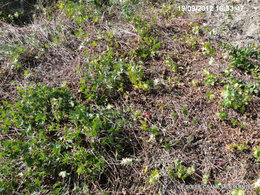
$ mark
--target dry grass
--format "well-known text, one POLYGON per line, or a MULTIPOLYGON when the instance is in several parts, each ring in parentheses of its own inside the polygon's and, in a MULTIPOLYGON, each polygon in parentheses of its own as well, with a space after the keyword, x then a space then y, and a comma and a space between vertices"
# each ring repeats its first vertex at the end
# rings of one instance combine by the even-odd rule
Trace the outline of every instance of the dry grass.
MULTIPOLYGON (((203 69, 207 69, 219 76, 229 63, 228 59, 222 59, 222 48, 216 48, 217 52, 214 56, 214 67, 208 64, 210 57, 203 55, 200 43, 194 48, 183 41, 172 39, 174 35, 183 36, 191 32, 190 23, 197 20, 187 18, 169 19, 159 16, 157 22, 150 27, 154 36, 158 36, 162 45, 153 58, 147 59, 144 63, 144 74, 146 79, 154 80, 158 78, 164 80, 164 85, 158 86, 150 93, 131 87, 123 93, 118 93, 108 101, 120 109, 130 106, 132 115, 139 109, 142 113, 149 112, 150 116, 146 119, 149 128, 153 125, 160 129, 160 134, 154 139, 150 139, 153 133, 142 130, 140 122, 133 122, 132 129, 126 129, 121 136, 127 150, 122 157, 142 160, 135 161, 131 167, 123 167, 118 160, 114 151, 108 151, 106 157, 106 168, 99 181, 91 186, 93 194, 98 190, 109 192, 113 194, 148 194, 160 192, 164 194, 229 194, 231 190, 203 189, 192 190, 181 188, 181 184, 192 185, 200 185, 205 174, 209 175, 208 185, 213 185, 217 181, 227 185, 252 185, 259 176, 259 164, 252 156, 252 148, 259 144, 259 131, 260 127, 259 114, 260 96, 254 96, 249 106, 253 109, 246 113, 246 118, 233 110, 229 110, 229 120, 221 121, 216 115, 220 105, 220 91, 223 85, 218 83, 215 87, 204 86, 204 78, 203 69), (194 174, 184 181, 169 177, 167 167, 173 166, 176 159, 183 161, 186 167, 194 166, 196 170, 194 174), (183 67, 182 71, 175 73, 165 66, 166 55, 172 55, 177 58, 176 64, 183 67), (160 179, 153 185, 148 183, 147 179, 155 168, 160 170, 160 179), (245 143, 248 148, 243 152, 227 147, 233 143, 241 144, 245 143), (246 125, 246 129, 242 129, 238 126, 233 127, 230 122, 233 118, 246 125), (208 100, 206 91, 212 91, 215 96, 215 101, 208 100), (166 150, 165 144, 170 141, 178 143, 166 150), (171 83, 169 78, 179 77, 179 82, 171 83), (187 108, 188 116, 182 114, 182 108, 187 108), (174 112, 178 114, 178 118, 173 117, 174 112), (197 85, 191 84, 197 79, 197 85), (191 122, 196 119, 196 123, 191 122)), ((0 96, 1 100, 15 101, 17 95, 16 86, 26 87, 29 82, 41 82, 53 87, 60 87, 65 80, 69 88, 82 102, 85 98, 79 91, 79 82, 82 75, 75 68, 84 68, 84 51, 87 49, 92 51, 94 55, 98 55, 104 51, 108 43, 105 39, 98 40, 98 47, 91 48, 90 43, 97 39, 98 32, 107 32, 112 29, 119 47, 117 49, 119 55, 128 55, 129 50, 138 47, 138 40, 139 36, 134 26, 115 17, 104 15, 99 24, 94 25, 90 23, 85 25, 84 31, 88 33, 88 40, 82 40, 71 33, 76 27, 64 14, 57 11, 55 19, 49 20, 46 16, 42 15, 34 20, 32 24, 21 27, 0 22, 0 44, 14 44, 18 40, 25 45, 27 51, 18 58, 22 66, 14 69, 9 62, 9 56, 3 58, 3 50, 0 51, 0 96), (61 42, 54 46, 45 48, 45 44, 53 44, 53 37, 56 33, 61 35, 61 42), (35 35, 35 41, 29 42, 24 38, 35 35), (25 70, 30 71, 30 76, 24 77, 25 70), (62 33, 57 31, 58 25, 62 27, 62 33), (43 49, 43 54, 36 58, 43 49), (17 84, 10 84, 15 80, 17 84)), ((249 82, 254 78, 235 69, 234 75, 249 82)), ((155 14, 148 9, 144 11, 149 21, 155 14)), ((206 41, 207 37, 197 34, 196 39, 206 41)), ((247 194, 254 194, 254 190, 247 190, 247 194)))

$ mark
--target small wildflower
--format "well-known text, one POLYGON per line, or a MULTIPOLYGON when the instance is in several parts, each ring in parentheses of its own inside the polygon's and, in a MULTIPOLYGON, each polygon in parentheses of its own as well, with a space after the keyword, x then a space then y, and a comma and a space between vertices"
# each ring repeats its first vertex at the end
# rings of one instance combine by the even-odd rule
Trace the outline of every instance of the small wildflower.
POLYGON ((133 164, 133 159, 129 158, 124 158, 122 159, 120 164, 124 166, 131 165, 133 164))

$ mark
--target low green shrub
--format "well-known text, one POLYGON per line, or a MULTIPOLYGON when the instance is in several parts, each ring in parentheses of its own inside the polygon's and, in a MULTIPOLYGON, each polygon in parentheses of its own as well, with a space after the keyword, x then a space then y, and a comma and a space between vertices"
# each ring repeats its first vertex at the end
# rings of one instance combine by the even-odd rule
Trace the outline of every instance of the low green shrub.
POLYGON ((260 162, 260 146, 256 147, 254 147, 253 150, 253 155, 256 159, 257 162, 260 162))
POLYGON ((243 113, 246 111, 246 105, 251 101, 253 93, 257 93, 256 85, 254 84, 242 84, 241 81, 235 80, 237 79, 231 79, 233 80, 224 85, 222 93, 223 98, 222 102, 221 100, 222 105, 226 106, 227 108, 231 108, 231 107, 240 112, 243 113))
POLYGON ((204 82, 206 86, 207 85, 214 86, 217 81, 218 81, 217 76, 211 73, 210 72, 209 70, 205 69, 204 68, 204 73, 206 76, 207 77, 204 82))
POLYGON ((195 172, 195 168, 193 166, 186 168, 186 167, 182 165, 182 161, 176 160, 174 162, 175 166, 174 167, 170 167, 168 168, 169 176, 171 177, 175 177, 175 178, 184 180, 185 179, 191 175, 195 172))
POLYGON ((103 54, 96 58, 93 58, 86 66, 88 70, 84 75, 85 78, 81 80, 81 86, 80 90, 85 94, 87 99, 92 99, 100 103, 106 102, 107 96, 114 94, 118 90, 122 91, 124 83, 124 74, 126 77, 128 66, 122 59, 114 60, 115 54, 112 50, 106 50, 103 54))
POLYGON ((229 54, 231 57, 231 66, 238 68, 246 72, 251 72, 253 71, 259 66, 258 61, 259 52, 255 50, 250 46, 247 48, 241 48, 238 46, 234 48, 233 49, 229 54))
POLYGON ((119 152, 124 150, 123 143, 119 135, 119 131, 127 122, 127 118, 122 111, 108 107, 90 105, 86 106, 78 103, 66 88, 56 89, 40 84, 35 85, 29 85, 27 88, 19 90, 19 98, 15 103, 2 102, 1 108, 0 119, 3 139, 0 145, 0 191, 5 194, 17 192, 21 192, 29 194, 37 192, 45 192, 44 186, 47 184, 52 192, 57 194, 64 193, 78 183, 79 180, 89 184, 99 179, 104 169, 105 163, 105 155, 110 151, 104 152, 108 149, 119 152))

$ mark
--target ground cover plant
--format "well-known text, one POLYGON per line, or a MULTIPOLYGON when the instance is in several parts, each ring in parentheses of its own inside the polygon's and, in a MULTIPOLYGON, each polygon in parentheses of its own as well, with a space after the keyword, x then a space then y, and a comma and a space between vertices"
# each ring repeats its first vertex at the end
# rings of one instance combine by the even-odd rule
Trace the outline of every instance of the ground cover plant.
POLYGON ((188 194, 256 194, 260 192, 259 179, 259 131, 260 127, 259 114, 259 48, 255 43, 246 48, 210 40, 210 29, 204 26, 200 18, 192 18, 185 12, 178 9, 179 1, 137 1, 133 0, 119 1, 60 0, 56 2, 38 1, 30 13, 34 14, 29 21, 18 17, 19 23, 7 14, 1 15, 0 28, 0 161, 0 194, 188 194), (216 188, 207 188, 203 185, 212 185, 216 188), (191 189, 196 185, 202 187, 191 189))

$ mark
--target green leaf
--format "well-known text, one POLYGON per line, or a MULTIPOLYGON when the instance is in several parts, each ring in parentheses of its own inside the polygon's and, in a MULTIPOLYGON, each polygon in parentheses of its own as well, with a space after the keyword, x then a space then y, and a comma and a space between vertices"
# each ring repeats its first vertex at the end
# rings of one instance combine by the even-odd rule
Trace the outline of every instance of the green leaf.
POLYGON ((183 108, 182 111, 182 113, 184 116, 188 116, 188 112, 186 108, 183 108))
POLYGON ((98 45, 99 44, 95 41, 94 40, 92 44, 94 47, 98 45))
POLYGON ((237 190, 233 190, 231 193, 231 195, 245 195, 245 194, 244 190, 240 189, 235 189, 237 190))
POLYGON ((159 174, 159 170, 156 169, 151 171, 151 175, 148 179, 147 181, 152 184, 153 184, 162 176, 159 174))

